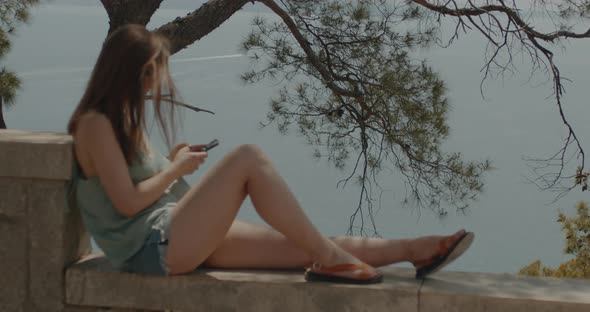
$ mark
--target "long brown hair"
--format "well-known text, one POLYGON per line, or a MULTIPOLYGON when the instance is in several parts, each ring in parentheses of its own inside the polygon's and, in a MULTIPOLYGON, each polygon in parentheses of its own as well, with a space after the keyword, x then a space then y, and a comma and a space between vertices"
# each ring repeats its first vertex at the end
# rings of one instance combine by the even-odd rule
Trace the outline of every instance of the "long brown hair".
POLYGON ((140 25, 126 25, 113 32, 105 41, 83 96, 69 121, 67 131, 71 134, 75 132, 80 117, 86 112, 95 111, 104 115, 110 120, 120 146, 129 165, 147 147, 144 138, 145 123, 146 79, 151 82, 151 99, 154 105, 155 118, 158 123, 168 145, 173 141, 175 133, 174 110, 174 104, 161 105, 164 88, 169 101, 174 102, 175 88, 168 70, 169 45, 167 40, 160 35, 150 32, 140 25))

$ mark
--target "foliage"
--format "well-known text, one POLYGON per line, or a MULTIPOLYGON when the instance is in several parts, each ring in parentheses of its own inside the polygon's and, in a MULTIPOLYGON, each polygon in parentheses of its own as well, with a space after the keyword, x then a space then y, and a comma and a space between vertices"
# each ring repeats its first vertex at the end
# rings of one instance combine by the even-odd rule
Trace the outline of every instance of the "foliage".
POLYGON ((0 70, 0 98, 2 98, 4 104, 9 105, 14 104, 15 99, 17 90, 19 89, 21 84, 20 80, 14 73, 7 70, 6 68, 2 67, 0 70))
POLYGON ((558 222, 562 224, 562 231, 565 235, 566 243, 564 250, 565 253, 574 257, 574 258, 562 264, 557 269, 542 266, 540 259, 522 268, 518 274, 533 276, 545 276, 569 278, 579 278, 590 279, 590 218, 588 205, 584 202, 579 202, 577 209, 577 216, 574 218, 568 218, 563 213, 559 213, 558 222))
MULTIPOLYGON (((40 0, 0 0, 0 60, 9 52, 11 45, 10 38, 15 32, 18 25, 28 21, 29 17, 29 11, 30 7, 38 3, 40 0)), ((2 109, 2 104, 9 106, 14 104, 16 97, 16 92, 20 87, 21 83, 16 75, 5 67, 1 65, 0 70, 0 110, 2 109)), ((0 111, 0 123, 4 127, 4 120, 0 111)))
POLYGON ((389 176, 396 170, 404 180, 408 190, 406 200, 445 214, 445 207, 451 204, 461 210, 483 190, 482 173, 491 168, 488 160, 480 163, 463 161, 459 153, 443 153, 440 146, 450 133, 447 123, 448 103, 444 83, 424 60, 415 60, 411 53, 414 49, 430 45, 436 37, 434 27, 423 29, 414 26, 421 20, 415 9, 388 6, 382 1, 331 1, 283 2, 298 29, 305 29, 307 33, 304 39, 310 46, 317 47, 317 57, 323 68, 309 62, 307 56, 290 34, 293 30, 281 21, 269 21, 258 17, 254 22, 255 29, 243 43, 243 47, 260 67, 241 76, 247 82, 252 83, 268 78, 285 83, 278 95, 271 100, 271 109, 268 115, 269 123, 275 122, 281 131, 285 132, 292 126, 314 146, 318 147, 316 155, 323 155, 337 167, 343 169, 351 157, 355 166, 346 182, 355 176, 362 188, 358 209, 352 217, 350 233, 357 220, 363 229, 364 221, 361 208, 364 203, 371 215, 372 186, 378 187, 377 177, 384 172, 389 176), (333 86, 326 84, 327 79, 332 80, 333 86), (394 27, 406 23, 405 27, 394 27))

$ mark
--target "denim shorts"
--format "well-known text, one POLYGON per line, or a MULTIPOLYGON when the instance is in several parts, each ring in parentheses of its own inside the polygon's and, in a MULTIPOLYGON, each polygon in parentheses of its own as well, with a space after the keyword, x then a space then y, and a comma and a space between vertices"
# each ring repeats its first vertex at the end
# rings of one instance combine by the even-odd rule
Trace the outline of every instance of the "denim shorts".
POLYGON ((165 276, 169 274, 169 271, 166 260, 168 245, 168 231, 169 227, 170 213, 166 212, 161 217, 152 227, 146 240, 142 248, 126 262, 125 271, 142 274, 165 276))

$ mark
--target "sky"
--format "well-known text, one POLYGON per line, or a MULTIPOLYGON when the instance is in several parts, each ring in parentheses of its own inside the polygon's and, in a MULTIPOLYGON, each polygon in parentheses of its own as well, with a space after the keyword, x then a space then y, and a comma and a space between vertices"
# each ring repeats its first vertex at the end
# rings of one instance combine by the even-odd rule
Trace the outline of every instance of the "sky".
MULTIPOLYGON (((169 9, 186 9, 190 11, 200 7, 203 3, 208 2, 205 0, 164 0, 160 8, 169 9)), ((48 3, 64 5, 94 6, 101 6, 100 0, 43 0, 43 2, 48 3)), ((251 6, 250 4, 245 7, 251 6)))

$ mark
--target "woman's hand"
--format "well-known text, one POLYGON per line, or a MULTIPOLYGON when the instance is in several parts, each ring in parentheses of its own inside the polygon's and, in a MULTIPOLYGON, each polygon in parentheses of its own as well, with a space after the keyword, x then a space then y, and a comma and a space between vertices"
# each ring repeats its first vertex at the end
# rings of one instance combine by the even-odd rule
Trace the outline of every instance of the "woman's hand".
POLYGON ((180 150, 181 149, 188 146, 188 144, 186 143, 181 143, 177 145, 170 151, 170 153, 168 157, 167 156, 168 160, 173 161, 176 156, 176 155, 180 150))
POLYGON ((195 152, 192 150, 199 150, 197 146, 191 147, 186 145, 178 149, 174 155, 171 166, 176 173, 180 176, 191 174, 198 169, 200 165, 204 162, 208 155, 208 152, 195 152))
POLYGON ((193 145, 189 146, 190 151, 193 152, 200 152, 204 150, 202 149, 206 147, 206 145, 204 144, 199 144, 197 145, 193 145))

